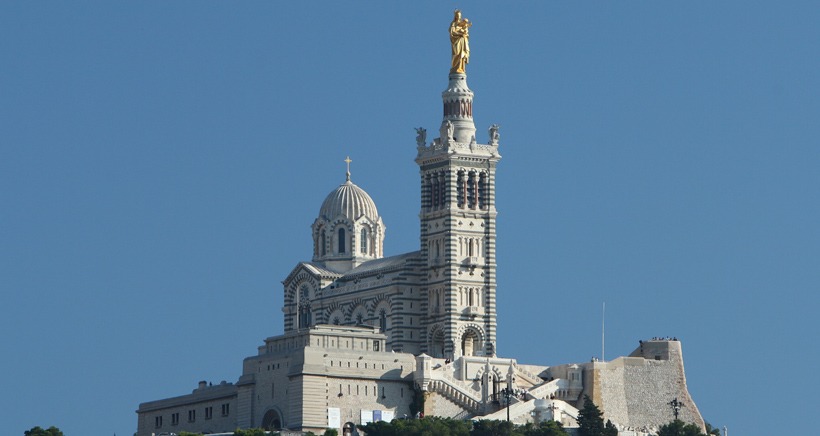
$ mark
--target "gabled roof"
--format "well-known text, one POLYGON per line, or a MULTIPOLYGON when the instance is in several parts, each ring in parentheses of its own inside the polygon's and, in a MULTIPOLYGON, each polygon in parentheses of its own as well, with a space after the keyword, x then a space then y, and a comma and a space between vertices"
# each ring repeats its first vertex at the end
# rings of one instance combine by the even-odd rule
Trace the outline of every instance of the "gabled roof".
POLYGON ((316 277, 335 280, 343 276, 342 274, 329 270, 315 264, 308 262, 299 262, 282 282, 284 284, 290 282, 300 271, 305 270, 310 274, 316 277))

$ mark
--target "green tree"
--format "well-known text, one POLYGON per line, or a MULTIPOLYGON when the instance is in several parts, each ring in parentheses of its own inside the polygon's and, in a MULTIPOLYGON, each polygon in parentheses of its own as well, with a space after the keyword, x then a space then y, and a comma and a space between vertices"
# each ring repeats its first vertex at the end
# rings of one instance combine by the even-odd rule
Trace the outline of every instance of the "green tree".
POLYGON ((30 430, 24 432, 24 436, 64 436, 63 432, 56 427, 52 426, 47 429, 43 429, 39 426, 35 426, 30 430))
POLYGON ((693 424, 687 424, 677 419, 662 426, 659 430, 658 436, 709 436, 704 434, 699 427, 693 424))
POLYGON ((183 431, 176 434, 179 436, 203 436, 203 434, 201 433, 195 433, 183 431))
POLYGON ((323 436, 338 436, 338 430, 328 428, 323 434, 323 436))
POLYGON ((711 423, 705 422, 706 431, 707 435, 721 436, 721 430, 718 428, 712 427, 711 423))
POLYGON ((601 411, 592 401, 589 396, 585 395, 583 409, 579 411, 578 418, 579 430, 578 432, 579 436, 606 436, 609 434, 606 433, 601 411))
POLYGON ((551 420, 543 421, 537 425, 530 423, 525 424, 517 428, 517 432, 523 436, 568 436, 568 434, 561 423, 551 420))
POLYGON ((422 419, 400 420, 394 420, 390 423, 381 421, 368 423, 367 425, 359 425, 358 428, 363 431, 369 436, 470 436, 470 426, 469 422, 447 418, 429 417, 422 419))
POLYGON ((252 429, 236 429, 234 432, 234 436, 267 436, 264 429, 258 428, 254 428, 252 429))
POLYGON ((491 420, 480 420, 473 423, 472 431, 470 431, 470 436, 517 436, 522 434, 516 431, 516 426, 512 423, 507 421, 491 420))
POLYGON ((415 388, 415 386, 411 386, 413 394, 413 398, 409 406, 410 412, 410 416, 416 416, 417 413, 425 411, 424 410, 425 396, 424 392, 420 390, 415 388))
POLYGON ((604 430, 603 435, 606 436, 618 436, 618 430, 616 426, 609 420, 607 420, 604 430))

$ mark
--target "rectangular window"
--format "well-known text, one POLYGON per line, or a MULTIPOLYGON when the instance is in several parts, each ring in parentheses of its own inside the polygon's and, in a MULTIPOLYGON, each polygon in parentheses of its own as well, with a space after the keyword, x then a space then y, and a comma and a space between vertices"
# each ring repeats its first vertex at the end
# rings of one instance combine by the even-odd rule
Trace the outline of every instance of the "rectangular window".
POLYGON ((211 419, 213 415, 213 411, 211 406, 205 408, 205 419, 211 419))
POLYGON ((379 346, 380 344, 378 340, 374 340, 376 341, 373 341, 373 350, 376 351, 380 351, 380 347, 379 346))
POLYGON ((158 428, 162 427, 162 416, 159 416, 155 417, 155 427, 158 428))
POLYGON ((179 413, 173 413, 171 416, 172 420, 171 424, 174 425, 178 425, 179 423, 179 413))
POLYGON ((224 404, 223 403, 221 407, 222 411, 222 416, 228 416, 230 411, 230 404, 228 403, 224 404))
POLYGON ((196 411, 194 410, 189 410, 188 413, 188 422, 195 422, 196 416, 196 411))

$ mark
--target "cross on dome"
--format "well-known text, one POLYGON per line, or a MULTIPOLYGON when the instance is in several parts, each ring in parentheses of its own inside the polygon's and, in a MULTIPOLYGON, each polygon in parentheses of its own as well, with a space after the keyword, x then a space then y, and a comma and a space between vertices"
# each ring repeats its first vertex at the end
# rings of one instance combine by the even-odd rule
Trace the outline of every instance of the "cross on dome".
POLYGON ((347 165, 346 177, 346 181, 350 182, 348 181, 352 180, 350 178, 351 175, 350 170, 350 164, 352 161, 349 157, 348 155, 344 161, 347 165))

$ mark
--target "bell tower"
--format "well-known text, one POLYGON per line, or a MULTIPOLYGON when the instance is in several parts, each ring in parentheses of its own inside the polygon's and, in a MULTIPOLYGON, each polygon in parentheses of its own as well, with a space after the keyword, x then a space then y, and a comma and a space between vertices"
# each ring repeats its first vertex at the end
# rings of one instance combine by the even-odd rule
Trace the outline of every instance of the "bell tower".
POLYGON ((432 356, 454 359, 463 356, 496 356, 496 259, 495 255, 496 233, 495 178, 496 167, 501 157, 498 151, 498 125, 490 126, 488 143, 477 143, 473 118, 473 92, 469 89, 464 67, 469 58, 467 29, 472 25, 457 12, 450 29, 453 52, 453 64, 447 87, 442 93, 443 117, 438 136, 428 146, 424 129, 418 128, 416 161, 420 168, 421 195, 420 228, 421 257, 425 260, 422 293, 425 298, 422 307, 425 312, 426 338, 422 351, 432 356))

